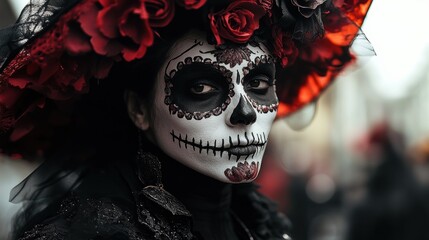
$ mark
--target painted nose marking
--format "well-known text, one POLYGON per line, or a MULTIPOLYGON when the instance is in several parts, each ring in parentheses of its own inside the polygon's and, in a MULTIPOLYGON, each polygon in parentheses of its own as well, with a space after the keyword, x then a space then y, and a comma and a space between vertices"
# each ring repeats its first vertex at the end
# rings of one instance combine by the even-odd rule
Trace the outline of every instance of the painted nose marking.
POLYGON ((235 125, 240 124, 248 125, 254 123, 256 120, 256 113, 249 101, 248 101, 244 98, 242 94, 241 93, 239 102, 235 109, 234 109, 230 119, 231 124, 235 125))

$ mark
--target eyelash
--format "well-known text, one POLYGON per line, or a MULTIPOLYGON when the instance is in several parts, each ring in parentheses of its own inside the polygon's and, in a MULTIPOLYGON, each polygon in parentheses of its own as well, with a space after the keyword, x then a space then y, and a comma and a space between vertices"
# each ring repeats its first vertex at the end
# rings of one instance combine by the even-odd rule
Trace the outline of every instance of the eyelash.
POLYGON ((265 94, 268 90, 269 87, 273 85, 273 84, 269 83, 272 82, 270 78, 267 75, 263 74, 259 74, 249 79, 251 80, 245 81, 246 90, 247 89, 257 94, 265 94), (253 83, 258 83, 258 86, 252 86, 253 83), (261 83, 264 84, 266 85, 261 88, 260 86, 261 83))
POLYGON ((192 94, 199 95, 205 95, 213 92, 217 90, 218 89, 214 86, 206 83, 197 83, 193 85, 189 87, 189 89, 192 94), (211 88, 212 89, 210 89, 206 92, 200 92, 194 91, 192 90, 196 87, 201 87, 202 85, 203 87, 202 91, 204 90, 205 86, 207 86, 211 88))

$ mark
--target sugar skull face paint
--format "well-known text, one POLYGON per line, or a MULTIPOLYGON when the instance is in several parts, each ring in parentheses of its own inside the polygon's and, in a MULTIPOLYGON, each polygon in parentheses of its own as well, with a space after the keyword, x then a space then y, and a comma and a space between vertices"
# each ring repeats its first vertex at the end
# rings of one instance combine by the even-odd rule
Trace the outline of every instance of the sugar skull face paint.
POLYGON ((155 88, 154 108, 152 112, 153 126, 152 130, 156 143, 165 153, 183 164, 201 173, 222 181, 235 183, 252 181, 257 177, 267 142, 267 137, 276 114, 278 102, 275 92, 275 68, 272 57, 264 46, 238 46, 219 50, 205 41, 205 35, 197 32, 192 32, 187 34, 174 45, 170 51, 170 58, 161 69, 155 88))

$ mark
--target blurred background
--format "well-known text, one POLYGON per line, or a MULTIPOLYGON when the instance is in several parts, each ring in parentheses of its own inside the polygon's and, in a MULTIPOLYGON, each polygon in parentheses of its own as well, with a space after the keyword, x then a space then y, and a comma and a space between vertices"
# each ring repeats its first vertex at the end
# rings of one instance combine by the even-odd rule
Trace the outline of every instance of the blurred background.
MULTIPOLYGON (((412 239, 429 239, 429 108, 429 32, 423 24, 429 5, 428 0, 374 0, 363 27, 363 31, 371 43, 378 56, 360 57, 356 65, 350 68, 339 77, 317 102, 287 119, 277 121, 274 125, 269 146, 258 181, 261 186, 261 191, 276 201, 283 212, 291 219, 293 226, 292 236, 295 240, 412 239)), ((20 206, 8 203, 9 191, 34 169, 39 163, 29 163, 0 156, 0 239, 7 239, 12 216, 20 206)), ((0 29, 12 23, 27 0, 0 0, 0 29)), ((354 48, 359 49, 359 44, 354 48)))

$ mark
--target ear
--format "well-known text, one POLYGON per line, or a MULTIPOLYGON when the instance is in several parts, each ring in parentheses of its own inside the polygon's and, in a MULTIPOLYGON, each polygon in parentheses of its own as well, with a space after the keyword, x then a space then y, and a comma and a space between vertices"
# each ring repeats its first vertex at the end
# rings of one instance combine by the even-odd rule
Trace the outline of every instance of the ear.
POLYGON ((127 106, 127 108, 128 114, 130 118, 138 128, 144 131, 148 130, 150 126, 150 120, 148 104, 142 99, 136 93, 132 91, 125 91, 124 95, 124 99, 127 106))

